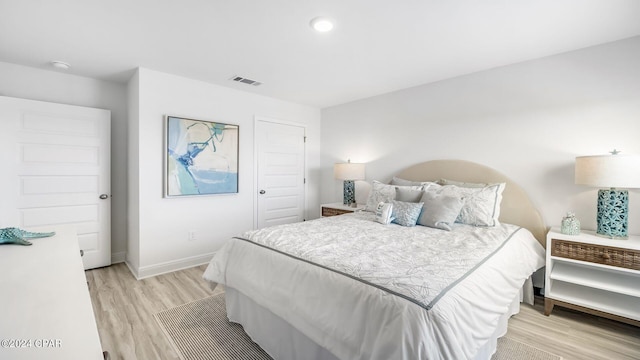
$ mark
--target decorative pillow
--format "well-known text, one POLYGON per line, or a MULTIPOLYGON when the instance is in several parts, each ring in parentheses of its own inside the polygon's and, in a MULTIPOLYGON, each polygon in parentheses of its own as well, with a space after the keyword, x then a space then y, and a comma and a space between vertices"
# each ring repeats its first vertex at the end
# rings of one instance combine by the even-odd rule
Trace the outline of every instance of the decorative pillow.
POLYGON ((424 204, 423 209, 418 219, 417 224, 449 231, 451 231, 451 226, 456 220, 465 201, 461 197, 438 194, 433 192, 425 192, 421 199, 424 204))
POLYGON ((493 184, 480 188, 461 187, 453 185, 445 185, 436 189, 429 189, 429 191, 434 191, 439 194, 464 198, 464 204, 455 222, 476 226, 492 227, 499 224, 500 206, 503 193, 506 183, 493 184))
MULTIPOLYGON (((378 204, 381 202, 390 202, 395 199, 396 191, 396 186, 384 184, 377 181, 373 181, 372 188, 366 203, 365 211, 375 212, 378 204)), ((423 186, 401 186, 401 188, 406 189, 419 190, 423 190, 423 186)))
POLYGON ((375 213, 376 217, 376 221, 382 224, 387 225, 391 223, 393 219, 392 214, 392 209, 393 207, 391 203, 388 203, 380 202, 377 206, 375 213))
POLYGON ((422 210, 423 204, 422 202, 415 203, 398 201, 392 200, 392 215, 393 219, 392 222, 400 225, 410 227, 415 226, 422 210))
POLYGON ((437 183, 440 185, 453 185, 461 187, 472 188, 481 188, 494 184, 482 183, 478 183, 462 182, 453 180, 445 179, 440 179, 437 183))
POLYGON ((402 186, 418 186, 425 185, 426 182, 412 181, 400 178, 394 176, 391 181, 391 185, 402 186))
POLYGON ((396 187, 395 192, 395 200, 399 201, 416 203, 419 202, 423 195, 424 191, 420 190, 416 190, 396 187))

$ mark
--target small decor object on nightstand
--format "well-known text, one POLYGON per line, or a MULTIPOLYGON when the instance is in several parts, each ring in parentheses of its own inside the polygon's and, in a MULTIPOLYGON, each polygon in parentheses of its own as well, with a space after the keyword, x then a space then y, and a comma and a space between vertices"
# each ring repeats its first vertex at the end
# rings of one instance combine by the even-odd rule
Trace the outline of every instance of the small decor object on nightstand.
POLYGON ((566 216, 562 218, 561 227, 561 233, 568 235, 580 235, 580 222, 575 216, 574 212, 567 212, 566 216))

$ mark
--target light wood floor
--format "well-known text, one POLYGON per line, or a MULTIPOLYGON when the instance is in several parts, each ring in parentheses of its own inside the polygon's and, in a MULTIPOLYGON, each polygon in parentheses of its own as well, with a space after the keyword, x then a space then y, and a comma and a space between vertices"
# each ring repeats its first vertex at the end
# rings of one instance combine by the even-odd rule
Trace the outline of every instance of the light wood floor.
POLYGON ((209 284, 202 279, 205 265, 137 281, 124 263, 120 263, 107 267, 85 271, 103 350, 109 351, 112 360, 179 359, 155 320, 154 315, 161 311, 203 298, 222 291, 222 287, 211 290, 209 284))
MULTIPOLYGON (((179 359, 177 355, 169 344, 153 316, 157 312, 206 297, 223 291, 222 286, 212 290, 202 278, 205 265, 143 280, 136 281, 124 264, 117 264, 113 266, 87 271, 86 274, 103 349, 108 350, 113 360, 179 359)), ((509 321, 508 337, 561 356, 566 360, 585 360, 640 359, 640 328, 561 308, 556 305, 550 317, 543 316, 543 302, 538 298, 534 307, 523 305, 520 312, 509 321)))

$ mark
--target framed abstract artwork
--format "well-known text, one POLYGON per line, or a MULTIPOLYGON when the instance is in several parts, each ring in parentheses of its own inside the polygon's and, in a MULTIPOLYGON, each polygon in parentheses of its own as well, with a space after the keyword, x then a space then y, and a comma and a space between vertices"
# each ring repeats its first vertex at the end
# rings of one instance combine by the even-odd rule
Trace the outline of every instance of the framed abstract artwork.
POLYGON ((165 125, 166 142, 165 151, 165 197, 204 195, 238 193, 238 162, 239 126, 217 122, 190 119, 172 116, 165 116, 165 125))

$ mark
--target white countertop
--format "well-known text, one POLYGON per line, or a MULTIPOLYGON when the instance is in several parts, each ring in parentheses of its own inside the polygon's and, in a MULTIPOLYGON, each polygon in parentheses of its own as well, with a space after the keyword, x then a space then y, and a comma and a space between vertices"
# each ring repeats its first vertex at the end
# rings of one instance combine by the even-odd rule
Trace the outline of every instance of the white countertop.
POLYGON ((30 246, 12 245, 0 245, 0 288, 2 292, 0 296, 0 359, 103 359, 101 346, 82 262, 75 228, 67 226, 54 226, 46 228, 28 229, 29 231, 46 232, 56 231, 56 236, 29 240, 34 244, 30 246))

